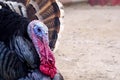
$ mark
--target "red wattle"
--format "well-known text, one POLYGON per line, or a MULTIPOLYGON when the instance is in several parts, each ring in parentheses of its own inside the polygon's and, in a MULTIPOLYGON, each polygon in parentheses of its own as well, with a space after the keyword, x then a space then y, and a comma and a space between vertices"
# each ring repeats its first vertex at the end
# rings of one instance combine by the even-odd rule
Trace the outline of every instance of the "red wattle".
POLYGON ((41 61, 39 68, 40 71, 45 74, 51 77, 51 78, 55 78, 54 77, 57 72, 57 70, 55 66, 55 59, 53 54, 50 48, 49 47, 48 43, 43 36, 42 40, 40 39, 33 33, 32 35, 32 39, 38 53, 39 55, 40 53, 40 63, 41 61))
POLYGON ((40 71, 49 76, 52 78, 54 78, 54 77, 57 72, 57 70, 55 66, 55 59, 53 54, 51 50, 46 42, 45 43, 43 39, 43 42, 40 42, 39 44, 40 50, 41 54, 40 52, 41 57, 40 62, 41 62, 39 67, 40 71))

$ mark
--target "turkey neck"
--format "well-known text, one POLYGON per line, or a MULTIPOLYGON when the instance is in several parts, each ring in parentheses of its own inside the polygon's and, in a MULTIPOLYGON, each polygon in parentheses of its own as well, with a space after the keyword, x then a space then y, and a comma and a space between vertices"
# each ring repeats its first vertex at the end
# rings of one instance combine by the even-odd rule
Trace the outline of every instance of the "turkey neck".
POLYGON ((48 43, 49 45, 49 41, 47 41, 47 35, 44 35, 44 33, 42 33, 42 30, 44 30, 43 27, 47 27, 45 25, 43 26, 41 25, 43 24, 38 21, 32 21, 28 26, 28 31, 29 37, 30 37, 32 41, 39 56, 40 60, 41 64, 40 62, 39 70, 43 73, 51 77, 52 79, 54 77, 57 72, 57 70, 55 66, 55 59, 53 54, 51 50, 51 48, 50 50, 48 43), (42 36, 37 35, 34 31, 34 28, 37 23, 40 28, 41 26, 41 31, 42 36))

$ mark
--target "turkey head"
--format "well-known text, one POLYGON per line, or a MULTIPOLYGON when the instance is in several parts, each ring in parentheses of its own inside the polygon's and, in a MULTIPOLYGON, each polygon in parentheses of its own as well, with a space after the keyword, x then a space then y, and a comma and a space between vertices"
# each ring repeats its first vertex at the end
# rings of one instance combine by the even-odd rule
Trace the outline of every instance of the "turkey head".
POLYGON ((28 32, 29 36, 31 39, 40 58, 40 63, 41 61, 39 68, 40 71, 49 76, 52 78, 54 77, 57 72, 56 70, 55 63, 55 59, 51 50, 49 47, 48 33, 48 29, 47 26, 38 20, 33 20, 35 21, 31 21, 28 26, 28 32))

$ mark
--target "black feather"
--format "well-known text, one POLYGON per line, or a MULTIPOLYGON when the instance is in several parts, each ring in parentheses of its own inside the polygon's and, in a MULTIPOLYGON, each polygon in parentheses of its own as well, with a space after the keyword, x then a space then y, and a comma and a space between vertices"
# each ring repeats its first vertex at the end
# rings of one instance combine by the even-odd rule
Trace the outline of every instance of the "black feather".
POLYGON ((28 75, 27 74, 27 66, 22 63, 19 59, 17 54, 13 51, 8 48, 3 42, 0 42, 0 45, 2 50, 0 52, 0 74, 1 78, 5 79, 6 80, 14 80, 22 76, 28 75))
POLYGON ((8 8, 7 9, 5 5, 5 8, 4 5, 2 9, 0 9, 0 39, 1 41, 5 41, 9 39, 11 36, 17 32, 18 32, 22 33, 20 34, 23 35, 28 38, 27 31, 27 25, 29 24, 29 20, 26 18, 19 15, 8 8))

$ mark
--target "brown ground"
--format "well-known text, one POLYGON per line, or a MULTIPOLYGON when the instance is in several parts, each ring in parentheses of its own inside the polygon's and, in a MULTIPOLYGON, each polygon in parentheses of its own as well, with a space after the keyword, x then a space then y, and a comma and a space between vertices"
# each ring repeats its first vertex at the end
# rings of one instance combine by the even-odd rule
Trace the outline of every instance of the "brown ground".
POLYGON ((73 5, 70 5, 66 7, 65 8, 65 25, 64 30, 62 34, 62 38, 60 39, 60 43, 59 48, 56 52, 55 54, 57 62, 57 65, 59 69, 63 75, 65 79, 66 80, 120 80, 120 5, 119 7, 117 6, 113 7, 109 6, 102 7, 98 6, 92 7, 90 5, 84 4, 77 4, 73 5))

